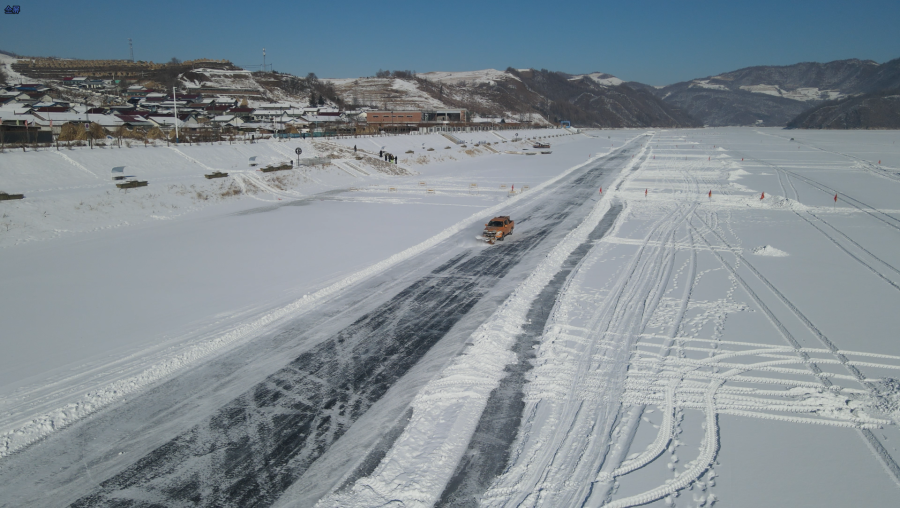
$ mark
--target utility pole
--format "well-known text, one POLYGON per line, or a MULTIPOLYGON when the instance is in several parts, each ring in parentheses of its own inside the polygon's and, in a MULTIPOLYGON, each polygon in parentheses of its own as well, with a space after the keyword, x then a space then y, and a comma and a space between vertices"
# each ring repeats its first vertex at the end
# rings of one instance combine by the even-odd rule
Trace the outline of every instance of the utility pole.
POLYGON ((265 64, 266 56, 266 50, 267 49, 263 48, 263 61, 264 59, 263 68, 263 73, 267 72, 266 71, 266 62, 265 64))
POLYGON ((174 121, 175 128, 176 134, 176 143, 178 143, 178 128, 177 121, 178 123, 177 110, 177 96, 175 92, 175 88, 173 85, 173 94, 174 116, 175 114, 174 121))
POLYGON ((134 59, 133 48, 132 39, 130 38, 128 39, 129 45, 131 62, 134 63, 134 59))

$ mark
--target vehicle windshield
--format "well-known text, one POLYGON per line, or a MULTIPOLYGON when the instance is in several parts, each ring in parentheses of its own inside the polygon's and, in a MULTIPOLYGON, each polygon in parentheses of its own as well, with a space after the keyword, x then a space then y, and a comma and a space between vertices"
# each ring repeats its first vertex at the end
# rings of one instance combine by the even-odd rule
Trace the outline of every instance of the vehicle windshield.
POLYGON ((503 226, 503 222, 501 221, 490 221, 489 226, 496 227, 501 227, 503 226))

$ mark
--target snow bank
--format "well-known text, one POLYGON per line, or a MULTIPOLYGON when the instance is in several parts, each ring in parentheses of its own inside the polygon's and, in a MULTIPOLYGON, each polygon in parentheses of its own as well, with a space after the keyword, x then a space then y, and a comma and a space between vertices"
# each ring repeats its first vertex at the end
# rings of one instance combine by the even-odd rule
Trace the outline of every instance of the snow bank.
POLYGON ((770 245, 764 245, 766 246, 755 247, 751 252, 755 255, 761 256, 776 257, 785 257, 789 256, 789 254, 770 245))

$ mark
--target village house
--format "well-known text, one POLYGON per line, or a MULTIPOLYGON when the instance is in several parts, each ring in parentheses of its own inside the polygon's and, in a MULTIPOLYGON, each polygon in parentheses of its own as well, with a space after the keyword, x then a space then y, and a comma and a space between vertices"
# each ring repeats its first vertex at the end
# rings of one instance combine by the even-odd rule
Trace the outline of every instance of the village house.
POLYGON ((190 113, 185 114, 179 114, 177 118, 173 115, 169 115, 153 114, 145 117, 150 121, 157 125, 161 129, 165 131, 174 129, 177 124, 178 129, 182 129, 194 131, 204 127, 198 120, 195 114, 190 113))
POLYGON ((227 114, 232 116, 241 118, 246 119, 252 118, 255 110, 253 108, 245 107, 235 107, 227 110, 227 114))

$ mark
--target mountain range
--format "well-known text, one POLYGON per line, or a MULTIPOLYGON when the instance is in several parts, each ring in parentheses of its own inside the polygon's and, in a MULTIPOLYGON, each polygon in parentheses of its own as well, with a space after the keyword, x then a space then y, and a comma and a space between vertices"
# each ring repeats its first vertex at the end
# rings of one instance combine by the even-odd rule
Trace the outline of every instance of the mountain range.
MULTIPOLYGON (((627 81, 606 73, 572 74, 541 69, 519 69, 416 73, 409 71, 379 71, 375 77, 318 80, 313 73, 304 78, 277 72, 264 73, 243 71, 227 62, 212 70, 171 64, 153 72, 165 78, 166 89, 180 81, 183 86, 235 87, 258 90, 267 100, 332 104, 341 108, 365 106, 386 109, 465 108, 477 117, 548 124, 568 121, 575 126, 609 128, 639 127, 768 126, 803 128, 897 128, 900 118, 895 104, 900 86, 900 58, 880 64, 870 60, 851 59, 821 63, 809 62, 783 66, 755 66, 660 87, 627 81)), ((36 80, 43 77, 24 64, 15 66, 23 76, 32 71, 36 80)), ((6 67, 11 72, 15 63, 6 67)))
POLYGON ((882 92, 900 88, 900 58, 881 64, 868 60, 850 59, 823 63, 801 63, 785 66, 756 66, 661 87, 625 81, 609 74, 597 73, 575 75, 541 69, 515 69, 415 74, 404 71, 380 77, 349 80, 331 80, 339 94, 381 107, 464 107, 481 116, 513 116, 553 123, 568 119, 573 125, 597 127, 616 127, 787 126, 809 128, 892 128, 900 120, 889 106, 894 95, 882 92), (839 122, 834 116, 834 101, 842 101, 841 111, 856 111, 852 120, 845 114, 839 122), (815 113, 822 106, 833 113, 815 113), (804 121, 796 122, 802 113, 804 121), (861 101, 854 98, 868 97, 861 101))
MULTIPOLYGON (((801 113, 811 110, 828 101, 900 87, 900 58, 881 64, 868 60, 850 59, 823 63, 802 63, 786 66, 756 66, 654 89, 657 96, 666 102, 680 108, 704 124, 712 126, 739 125, 785 126, 801 113)), ((630 84, 637 88, 645 85, 630 84)))

